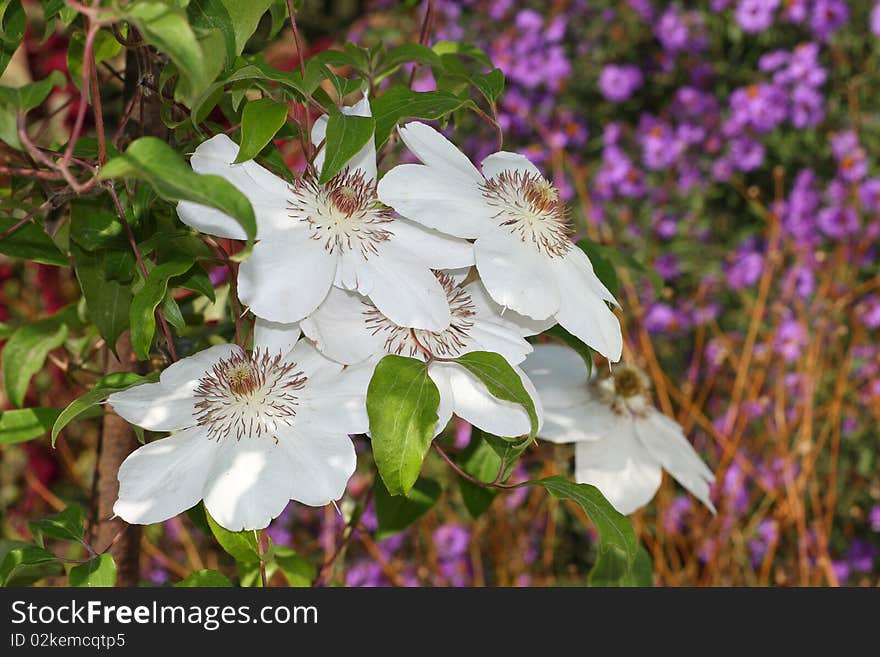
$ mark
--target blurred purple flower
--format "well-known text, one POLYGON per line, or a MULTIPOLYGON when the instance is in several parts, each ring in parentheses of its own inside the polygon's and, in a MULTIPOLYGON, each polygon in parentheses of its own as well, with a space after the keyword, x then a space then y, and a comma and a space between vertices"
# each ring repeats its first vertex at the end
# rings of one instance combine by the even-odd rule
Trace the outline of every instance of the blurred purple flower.
POLYGON ((598 81, 600 91, 605 98, 612 102, 623 102, 631 98, 635 91, 639 89, 643 82, 642 73, 638 67, 630 65, 621 65, 609 64, 603 68, 598 81))
POLYGON ((781 0, 740 0, 735 11, 735 17, 738 24, 743 31, 750 33, 762 32, 772 25, 774 13, 779 6, 781 0))

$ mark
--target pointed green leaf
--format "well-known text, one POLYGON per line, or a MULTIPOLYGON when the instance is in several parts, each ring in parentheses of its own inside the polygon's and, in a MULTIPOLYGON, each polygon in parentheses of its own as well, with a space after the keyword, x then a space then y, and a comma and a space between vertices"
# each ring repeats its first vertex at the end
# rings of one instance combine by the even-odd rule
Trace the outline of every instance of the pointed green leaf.
POLYGON ((50 317, 20 326, 11 336, 3 349, 1 358, 5 389, 10 403, 15 407, 22 407, 29 383, 33 375, 42 369, 49 352, 63 344, 68 334, 69 328, 77 328, 81 325, 76 316, 76 306, 68 306, 50 317))
POLYGON ((195 173, 169 145, 158 138, 144 137, 133 142, 121 156, 108 162, 101 172, 101 179, 120 178, 134 178, 148 181, 160 196, 169 201, 188 200, 218 209, 234 218, 241 226, 250 246, 256 235, 256 223, 252 206, 245 195, 222 177, 214 175, 203 175, 195 173))
POLYGON ((57 417, 51 427, 51 441, 53 446, 61 430, 71 422, 84 416, 97 405, 104 403, 111 394, 122 391, 139 384, 154 381, 158 378, 158 374, 153 374, 145 377, 134 373, 126 372, 121 372, 108 375, 96 383, 94 388, 70 403, 57 417))
POLYGON ((71 504, 61 512, 33 521, 29 522, 29 529, 36 543, 42 547, 44 543, 44 537, 65 541, 81 542, 84 535, 84 524, 85 518, 82 508, 77 505, 71 504))
POLYGON ((254 531, 244 531, 234 532, 220 526, 212 517, 205 509, 205 516, 212 533, 222 548, 238 562, 245 564, 259 563, 259 553, 257 545, 256 535, 254 531))
POLYGON ((424 92, 415 92, 402 85, 397 85, 389 89, 377 97, 372 103, 372 111, 375 121, 375 141, 377 149, 381 148, 388 139, 395 126, 404 119, 417 119, 438 120, 461 108, 473 106, 473 102, 444 91, 424 92))
POLYGON ((0 445, 18 443, 34 439, 42 436, 48 432, 61 412, 61 409, 53 408, 27 408, 29 409, 11 410, 3 411, 0 415, 0 445))
MULTIPOLYGON (((59 249, 42 227, 32 222, 28 222, 0 241, 0 253, 12 257, 32 260, 46 264, 58 266, 65 266, 69 264, 67 258, 59 249)), ((17 218, 7 216, 0 218, 0 232, 4 232, 19 222, 17 218)))
POLYGON ((253 159, 273 139, 275 135, 285 123, 289 109, 286 103, 281 103, 269 98, 263 98, 246 103, 242 114, 241 142, 238 156, 234 163, 240 163, 253 159))
POLYGON ((343 169, 348 163, 369 141, 373 136, 376 121, 371 117, 367 117, 344 114, 340 112, 331 114, 328 120, 324 151, 326 155, 318 183, 324 184, 343 169))
POLYGON ((440 398, 438 389, 428 375, 426 363, 418 360, 389 354, 378 363, 368 387, 367 403, 373 452, 380 475, 389 493, 393 495, 405 494, 412 488, 418 477, 426 454, 433 438, 440 398))
POLYGON ((226 576, 220 572, 215 570, 204 569, 193 573, 173 586, 181 588, 195 587, 218 588, 226 588, 234 586, 231 580, 226 576))
POLYGON ((108 552, 97 556, 88 562, 74 567, 70 571, 68 577, 68 585, 72 587, 114 587, 116 583, 117 567, 112 557, 108 552))
POLYGON ((149 350, 155 331, 155 312, 156 308, 165 296, 169 279, 182 274, 189 270, 193 263, 191 258, 182 256, 166 262, 156 265, 150 273, 142 288, 134 295, 130 309, 130 321, 132 346, 135 354, 139 359, 146 359, 149 355, 149 350))
POLYGON ((63 573, 64 569, 61 563, 54 554, 38 546, 26 545, 22 547, 14 547, 7 551, 0 565, 0 585, 7 587, 21 587, 28 586, 48 576, 59 575, 63 573))
POLYGON ((484 352, 470 352, 459 357, 454 360, 464 367, 481 381, 490 393, 497 398, 522 405, 528 414, 531 422, 530 438, 534 438, 538 428, 538 418, 534 402, 524 386, 521 378, 514 368, 498 353, 484 352))
POLYGON ((375 506, 378 523, 378 527, 375 533, 375 538, 380 541, 404 530, 430 510, 438 500, 442 491, 441 486, 435 481, 421 476, 406 495, 391 495, 382 482, 381 478, 377 478, 375 485, 375 506))

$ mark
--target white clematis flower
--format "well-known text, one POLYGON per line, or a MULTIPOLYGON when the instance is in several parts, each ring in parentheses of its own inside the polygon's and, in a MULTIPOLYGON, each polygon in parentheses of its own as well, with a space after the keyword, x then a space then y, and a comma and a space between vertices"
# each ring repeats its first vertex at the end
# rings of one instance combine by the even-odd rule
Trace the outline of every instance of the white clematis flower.
POLYGON ((595 485, 620 513, 629 514, 648 503, 660 487, 663 468, 714 513, 715 509, 709 496, 709 487, 715 478, 684 435, 679 425, 652 406, 648 397, 648 381, 644 374, 634 366, 622 365, 615 368, 614 378, 588 384, 588 372, 580 356, 565 345, 537 345, 522 367, 534 382, 544 405, 545 421, 538 436, 556 443, 575 443, 575 477, 577 482, 595 485))
POLYGON ((346 368, 324 357, 306 339, 295 343, 299 332, 260 321, 255 332, 255 349, 250 355, 234 344, 216 345, 175 363, 162 372, 159 382, 144 384, 111 395, 108 400, 117 414, 134 424, 153 431, 174 431, 170 436, 145 444, 126 458, 119 470, 120 489, 113 511, 129 523, 148 524, 169 519, 203 500, 209 513, 222 526, 232 531, 262 529, 281 513, 291 499, 312 506, 322 506, 342 497, 357 460, 349 434, 368 431, 365 397, 371 370, 365 367, 346 368))
POLYGON ((396 166, 378 184, 378 198, 402 215, 427 227, 461 238, 474 239, 475 260, 481 279, 492 298, 501 306, 538 320, 553 318, 571 333, 612 361, 619 360, 622 349, 622 337, 618 319, 605 303, 618 303, 596 276, 589 258, 570 241, 570 227, 563 202, 555 188, 526 157, 515 153, 497 152, 482 161, 482 174, 458 149, 436 130, 422 123, 412 122, 399 129, 400 137, 423 164, 405 164, 396 166))
POLYGON ((430 355, 440 359, 429 362, 428 373, 441 394, 435 436, 443 430, 453 413, 487 432, 502 436, 517 436, 529 433, 531 427, 528 414, 520 405, 494 398, 480 380, 459 364, 441 359, 452 359, 469 352, 488 351, 499 353, 513 366, 533 400, 540 420, 540 403, 531 382, 517 366, 533 348, 523 337, 541 332, 547 325, 519 316, 511 310, 502 316, 479 282, 461 286, 450 273, 439 273, 436 278, 444 288, 452 320, 448 329, 433 332, 399 325, 386 316, 369 300, 354 293, 334 289, 318 310, 300 324, 304 334, 315 342, 318 349, 327 356, 342 363, 369 362, 371 368, 388 353, 427 361, 430 355))
MULTIPOLYGON (((453 268, 473 265, 473 250, 469 244, 394 216, 377 198, 375 145, 372 139, 325 185, 306 175, 290 185, 253 161, 233 165, 239 147, 222 133, 200 144, 191 158, 191 168, 200 173, 221 175, 249 198, 256 216, 258 244, 239 270, 238 287, 239 297, 258 316, 277 322, 294 323, 309 315, 324 300, 332 286, 361 293, 396 321, 431 330, 444 330, 451 322, 443 291, 430 268, 453 268)), ((222 237, 244 239, 244 232, 235 220, 216 209, 185 201, 178 204, 178 214, 183 222, 201 231, 222 237)), ((321 117, 314 126, 312 140, 316 145, 322 142, 326 133, 327 117, 321 117)), ((367 99, 341 111, 361 116, 371 115, 367 99)), ((324 148, 316 156, 315 165, 319 172, 324 162, 324 148)))

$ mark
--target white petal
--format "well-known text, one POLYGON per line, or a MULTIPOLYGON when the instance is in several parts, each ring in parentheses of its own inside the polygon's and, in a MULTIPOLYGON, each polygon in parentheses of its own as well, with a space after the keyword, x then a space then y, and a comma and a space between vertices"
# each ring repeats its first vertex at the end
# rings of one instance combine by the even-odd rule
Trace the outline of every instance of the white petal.
POLYGON ((481 167, 483 175, 488 179, 496 177, 504 171, 525 173, 542 178, 542 174, 534 164, 523 155, 516 153, 502 151, 490 155, 483 160, 481 167))
POLYGON ((546 407, 570 407, 583 404, 587 401, 587 386, 589 378, 587 367, 578 353, 569 347, 557 344, 537 344, 522 366, 537 388, 546 407))
POLYGON ((577 442, 575 449, 575 478, 578 483, 585 483, 595 485, 614 507, 622 514, 630 514, 650 501, 660 486, 662 475, 660 464, 640 444, 635 436, 635 430, 631 421, 620 421, 615 432, 597 441, 577 442))
POLYGON ((392 240, 396 245, 425 263, 433 269, 455 269, 469 267, 474 264, 473 244, 468 241, 448 236, 402 218, 398 218, 389 225, 388 230, 394 234, 392 240))
POLYGON ((208 475, 204 490, 205 507, 218 524, 231 531, 263 529, 282 512, 291 497, 291 480, 294 475, 286 451, 280 446, 284 436, 279 436, 279 442, 267 435, 259 438, 249 437, 238 440, 227 438, 214 445, 216 454, 208 475))
POLYGON ((385 338, 380 334, 374 334, 366 324, 364 312, 368 309, 361 296, 353 292, 347 292, 334 287, 330 291, 327 297, 311 315, 302 321, 300 325, 304 333, 324 355, 340 363, 347 364, 357 363, 377 354, 384 354, 384 347, 385 338))
POLYGON ((657 411, 651 411, 648 417, 636 423, 637 434, 642 443, 670 474, 714 513, 715 508, 711 501, 709 494, 710 483, 715 480, 714 474, 710 471, 684 435, 679 425, 657 411))
POLYGON ((556 318, 563 327, 579 339, 612 361, 619 361, 622 352, 623 340, 618 319, 608 307, 602 295, 597 294, 597 284, 604 290, 593 273, 585 269, 581 258, 569 258, 572 253, 579 252, 578 248, 573 248, 568 255, 554 263, 559 288, 564 291, 556 318))
POLYGON ((179 360, 163 370, 160 376, 160 382, 167 387, 174 387, 187 386, 191 389, 195 388, 199 379, 212 369, 215 364, 222 360, 228 359, 234 354, 242 354, 241 348, 234 344, 225 344, 215 345, 179 360))
MULTIPOLYGON (((219 175, 231 183, 249 199, 253 207, 258 227, 258 236, 285 229, 290 223, 287 210, 289 186, 286 181, 270 172, 252 160, 238 164, 231 164, 237 156, 239 148, 228 136, 220 134, 200 144, 191 158, 191 166, 197 173, 219 175)), ((245 233, 236 220, 222 212, 204 205, 183 201, 178 204, 178 214, 183 222, 204 233, 236 239, 245 239, 245 233)))
POLYGON ((349 479, 356 469, 356 453, 351 439, 343 433, 321 432, 314 428, 310 427, 302 432, 295 429, 292 433, 281 437, 281 446, 286 453, 287 475, 290 491, 290 498, 309 506, 322 506, 343 497, 349 479))
POLYGON ((253 343, 255 348, 266 349, 272 355, 285 355, 292 349, 301 335, 300 326, 296 323, 283 323, 273 322, 257 317, 255 322, 253 343))
MULTIPOLYGON (((366 179, 370 181, 375 181, 377 177, 375 141, 371 138, 362 148, 346 165, 352 172, 358 170, 363 171, 366 179)), ((354 105, 341 108, 342 113, 347 115, 367 117, 372 116, 368 99, 365 97, 354 105)), ((313 145, 319 145, 325 138, 328 118, 325 114, 318 118, 313 126, 311 137, 313 145)), ((314 164, 318 172, 322 170, 325 157, 326 149, 322 148, 315 157, 314 164)))
POLYGON ((297 412, 297 428, 300 420, 310 426, 319 426, 325 430, 342 434, 366 433, 369 429, 369 423, 366 407, 366 393, 376 364, 376 360, 348 367, 333 377, 327 377, 315 382, 309 381, 301 392, 297 412))
POLYGON ((531 428, 531 423, 527 412, 521 405, 496 398, 489 392, 481 381, 460 365, 452 363, 432 363, 431 370, 438 366, 446 368, 452 390, 455 414, 481 429, 498 436, 513 437, 529 434, 531 428))
POLYGON ((377 189, 378 198, 404 217, 439 232, 461 238, 475 238, 484 233, 491 225, 494 212, 486 203, 478 183, 449 175, 444 171, 438 171, 424 165, 412 164, 403 164, 395 167, 379 181, 377 189))
POLYGON ((428 375, 438 388, 440 399, 437 411, 438 418, 435 427, 434 435, 437 436, 445 429, 452 417, 454 410, 454 397, 449 376, 450 372, 456 369, 452 366, 443 366, 439 363, 435 362, 430 365, 428 369, 428 375))
POLYGON ((546 319, 540 320, 533 319, 508 308, 504 308, 493 300, 489 295, 483 283, 479 280, 468 284, 466 287, 479 315, 486 316, 500 317, 505 326, 513 327, 519 335, 525 337, 539 334, 555 325, 557 320, 552 315, 546 319))
POLYGON ((435 129, 423 123, 417 122, 411 122, 397 129, 405 145, 419 158, 422 163, 446 175, 475 182, 479 184, 483 182, 483 177, 469 159, 454 145, 445 137, 435 129))
POLYGON ((241 300, 257 315, 274 322, 285 323, 298 322, 315 310, 327 295, 335 276, 338 257, 327 252, 319 242, 308 238, 307 233, 297 231, 298 239, 277 239, 263 240, 256 244, 250 257, 241 264, 238 279, 238 289, 241 300))
POLYGON ((151 431, 171 431, 195 425, 195 399, 193 395, 193 386, 184 386, 172 387, 159 382, 138 385, 123 391, 114 393, 107 400, 115 412, 129 422, 151 431))
POLYGON ((560 290, 550 265, 550 258, 543 255, 530 245, 523 242, 519 236, 498 229, 475 241, 476 264, 482 281, 493 300, 500 305, 537 320, 547 319, 560 309, 560 290))
POLYGON ((137 449, 125 459, 118 472, 119 494, 112 511, 127 522, 135 524, 149 524, 166 520, 188 509, 200 501, 207 476, 218 447, 217 443, 211 441, 200 427, 193 427, 147 444, 137 449))
POLYGON ((568 443, 586 441, 597 441, 613 432, 619 419, 607 405, 591 400, 585 400, 581 404, 564 407, 549 406, 543 391, 539 387, 538 392, 539 396, 545 404, 544 411, 544 423, 539 433, 539 437, 550 442, 559 443, 568 443))
POLYGON ((399 326, 436 331, 442 331, 449 326, 451 319, 449 305, 445 291, 435 275, 428 267, 391 243, 383 246, 379 255, 366 260, 359 269, 367 269, 371 271, 373 283, 368 296, 382 314, 399 326))
POLYGON ((308 379, 308 385, 313 386, 322 381, 332 380, 342 371, 343 367, 340 363, 331 360, 319 352, 312 343, 302 338, 285 357, 285 360, 296 364, 298 370, 302 371, 308 379))

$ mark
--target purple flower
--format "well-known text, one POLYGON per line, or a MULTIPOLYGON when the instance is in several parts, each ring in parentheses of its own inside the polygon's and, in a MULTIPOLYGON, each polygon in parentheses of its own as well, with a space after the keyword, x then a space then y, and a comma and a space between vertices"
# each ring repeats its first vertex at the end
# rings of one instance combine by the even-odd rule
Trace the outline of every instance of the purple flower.
POLYGON ((844 131, 833 135, 831 139, 832 153, 838 164, 838 170, 842 180, 849 183, 858 182, 867 175, 868 167, 866 151, 859 144, 857 135, 852 131, 844 131))
POLYGON ((880 505, 874 505, 871 509, 869 513, 869 524, 872 531, 876 532, 880 532, 880 505))
POLYGON ((737 254, 733 264, 727 269, 726 276, 727 285, 732 289, 739 290, 755 285, 760 277, 764 264, 764 260, 763 255, 753 250, 741 250, 737 254))
POLYGON ((733 165, 741 171, 750 171, 760 167, 764 159, 764 148, 761 143, 753 139, 746 137, 743 137, 732 140, 730 146, 730 158, 733 165))
POLYGON ((808 341, 805 328, 797 320, 791 319, 782 321, 776 334, 774 347, 775 351, 782 356, 785 361, 789 363, 795 362, 800 356, 808 341))
POLYGON ((847 22, 849 15, 849 10, 847 4, 842 0, 816 0, 810 20, 810 27, 817 38, 824 41, 828 40, 836 30, 847 22))
POLYGON ((345 575, 345 584, 349 587, 377 587, 387 585, 380 565, 374 562, 368 561, 362 561, 349 568, 345 575))
POLYGON ((820 230, 828 237, 834 239, 842 239, 857 232, 859 228, 859 220, 855 209, 849 206, 842 207, 836 206, 821 209, 817 216, 817 223, 820 230))
POLYGON ((642 73, 638 67, 630 65, 619 65, 611 64, 604 67, 599 78, 599 87, 602 94, 606 99, 612 102, 623 102, 631 98, 633 94, 643 83, 642 73))
POLYGON ((681 275, 681 271, 678 262, 678 258, 672 254, 664 254, 657 257, 654 263, 654 267, 657 272, 664 280, 668 281, 676 278, 681 275))
POLYGON ((800 129, 816 126, 821 123, 824 118, 824 100, 822 95, 813 88, 805 85, 800 85, 793 88, 791 99, 792 104, 791 113, 791 121, 793 126, 800 129))
POLYGON ((678 533, 684 530, 686 518, 690 513, 693 507, 692 499, 687 495, 679 495, 674 499, 672 503, 663 510, 663 522, 666 533, 678 533))
POLYGON ((858 192, 859 200, 863 211, 870 213, 876 214, 880 213, 880 178, 868 178, 862 182, 858 192))
POLYGON ((433 531, 433 539, 439 558, 447 561, 460 559, 466 554, 470 539, 469 531, 464 527, 457 524, 450 523, 439 526, 433 531))
POLYGON ((781 0, 740 0, 735 11, 735 17, 741 29, 746 32, 751 33, 756 33, 764 31, 772 24, 774 13, 779 6, 781 0))
POLYGON ((835 577, 840 584, 843 584, 847 582, 850 576, 851 570, 849 565, 846 561, 840 560, 832 560, 831 564, 835 577))
POLYGON ((681 13, 675 7, 670 7, 664 12, 655 28, 655 33, 662 46, 666 51, 674 54, 685 49, 688 39, 688 28, 682 17, 681 13))
POLYGON ((876 36, 880 37, 880 2, 873 7, 870 16, 870 29, 872 33, 876 36))
POLYGON ((873 545, 864 539, 854 539, 847 553, 847 559, 849 564, 854 571, 862 573, 872 573, 877 551, 873 545))

